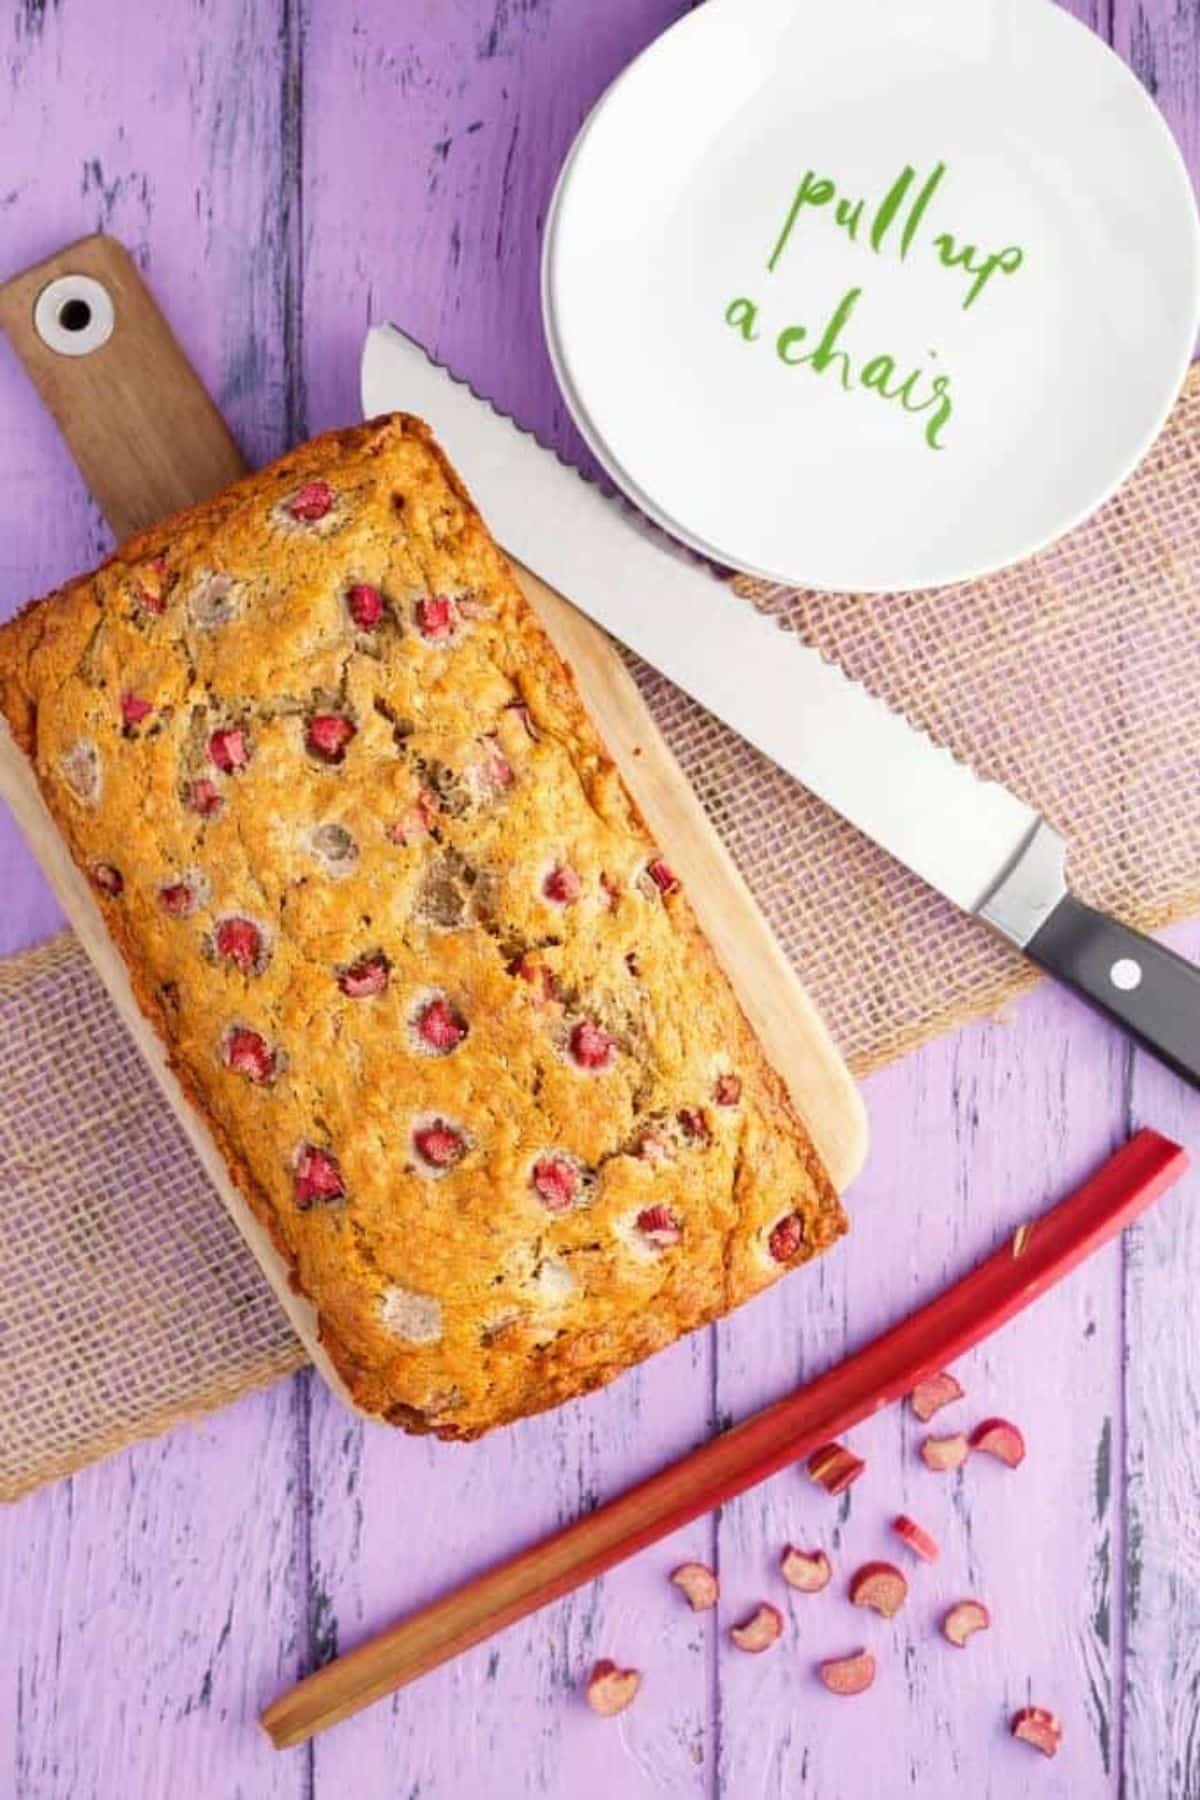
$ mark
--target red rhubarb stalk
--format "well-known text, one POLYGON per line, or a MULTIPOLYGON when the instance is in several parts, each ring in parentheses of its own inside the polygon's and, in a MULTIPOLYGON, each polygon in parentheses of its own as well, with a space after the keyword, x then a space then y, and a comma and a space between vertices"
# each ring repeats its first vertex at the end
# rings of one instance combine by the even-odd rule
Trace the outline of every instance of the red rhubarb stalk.
POLYGON ((1010 1241, 923 1307, 790 1396, 781 1399, 610 1501, 419 1610, 312 1674, 266 1709, 261 1720, 278 1748, 298 1743, 597 1577, 601 1573, 829 1442, 948 1365, 1008 1321, 1146 1210, 1184 1172, 1189 1160, 1182 1146, 1143 1128, 1074 1192, 1038 1219, 1021 1256, 1013 1258, 1010 1241))

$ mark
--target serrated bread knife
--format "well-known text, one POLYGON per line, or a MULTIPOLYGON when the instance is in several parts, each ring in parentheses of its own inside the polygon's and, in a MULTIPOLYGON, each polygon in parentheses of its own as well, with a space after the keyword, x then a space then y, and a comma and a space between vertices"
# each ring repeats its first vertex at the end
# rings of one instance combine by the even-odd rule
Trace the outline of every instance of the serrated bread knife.
POLYGON ((1066 887, 1066 842, 1036 811, 996 782, 986 781, 793 634, 783 630, 620 503, 615 503, 433 361, 406 335, 386 324, 369 331, 362 360, 362 396, 365 415, 405 409, 426 418, 462 471, 489 525, 506 550, 958 907, 988 923, 1050 973, 1077 990, 1181 1076, 1200 1086, 1200 970, 1152 940, 1077 900, 1066 887))

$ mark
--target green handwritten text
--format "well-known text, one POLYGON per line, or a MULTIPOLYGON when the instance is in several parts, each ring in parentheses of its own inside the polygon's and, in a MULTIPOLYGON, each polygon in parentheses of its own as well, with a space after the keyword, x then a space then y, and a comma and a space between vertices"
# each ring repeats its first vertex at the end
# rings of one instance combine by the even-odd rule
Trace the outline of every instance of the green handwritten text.
MULTIPOLYGON (((924 217, 948 174, 946 163, 937 161, 917 189, 918 172, 910 163, 905 165, 872 209, 865 198, 840 193, 834 178, 808 168, 795 189, 782 226, 767 260, 767 272, 774 273, 805 210, 818 212, 833 205, 832 223, 857 244, 864 216, 869 216, 866 241, 874 254, 884 254, 898 227, 898 256, 904 262, 918 239, 924 217)), ((960 243, 954 234, 945 230, 932 238, 932 246, 941 267, 960 270, 973 278, 962 304, 964 310, 972 305, 995 273, 1013 274, 1024 264, 1024 250, 1015 244, 996 251, 983 250, 973 243, 960 243)))
MULTIPOLYGON (((898 403, 906 414, 929 414, 922 429, 925 443, 934 450, 945 449, 944 433, 953 413, 950 378, 942 373, 932 374, 920 366, 901 376, 896 357, 879 352, 864 359, 841 343, 843 335, 852 320, 863 290, 855 285, 844 294, 810 348, 810 329, 802 323, 787 323, 776 332, 774 344, 777 359, 789 368, 807 367, 814 375, 832 374, 844 391, 865 390, 888 402, 898 403)), ((758 339, 759 306, 748 296, 739 296, 726 307, 725 322, 747 342, 758 339)))

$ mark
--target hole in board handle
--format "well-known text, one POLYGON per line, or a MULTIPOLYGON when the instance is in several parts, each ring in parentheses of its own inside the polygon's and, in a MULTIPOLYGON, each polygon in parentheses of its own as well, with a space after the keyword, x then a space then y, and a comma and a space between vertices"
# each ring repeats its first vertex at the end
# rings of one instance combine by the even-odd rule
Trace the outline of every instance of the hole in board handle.
POLYGON ((115 312, 111 295, 101 282, 83 274, 69 274, 53 280, 40 292, 35 302, 33 322, 38 336, 47 347, 58 354, 73 357, 87 356, 98 349, 111 337, 115 323, 115 312))
POLYGON ((61 303, 58 314, 58 322, 65 331, 76 332, 86 329, 92 319, 92 310, 88 302, 80 298, 73 298, 61 303))

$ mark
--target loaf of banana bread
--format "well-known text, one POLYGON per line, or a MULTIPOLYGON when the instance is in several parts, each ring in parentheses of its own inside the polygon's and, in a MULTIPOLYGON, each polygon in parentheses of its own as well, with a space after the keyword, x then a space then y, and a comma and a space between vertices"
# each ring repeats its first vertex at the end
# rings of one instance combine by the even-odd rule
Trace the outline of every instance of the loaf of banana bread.
POLYGON ((399 415, 326 436, 127 544, 97 572, 29 607, 0 633, 0 706, 75 860, 87 873, 136 995, 245 1198, 318 1315, 321 1340, 357 1405, 407 1427, 462 1439, 589 1389, 740 1301, 830 1244, 844 1228, 843 1210, 780 1080, 754 1037, 670 867, 670 847, 653 844, 552 646, 426 426, 399 415))

